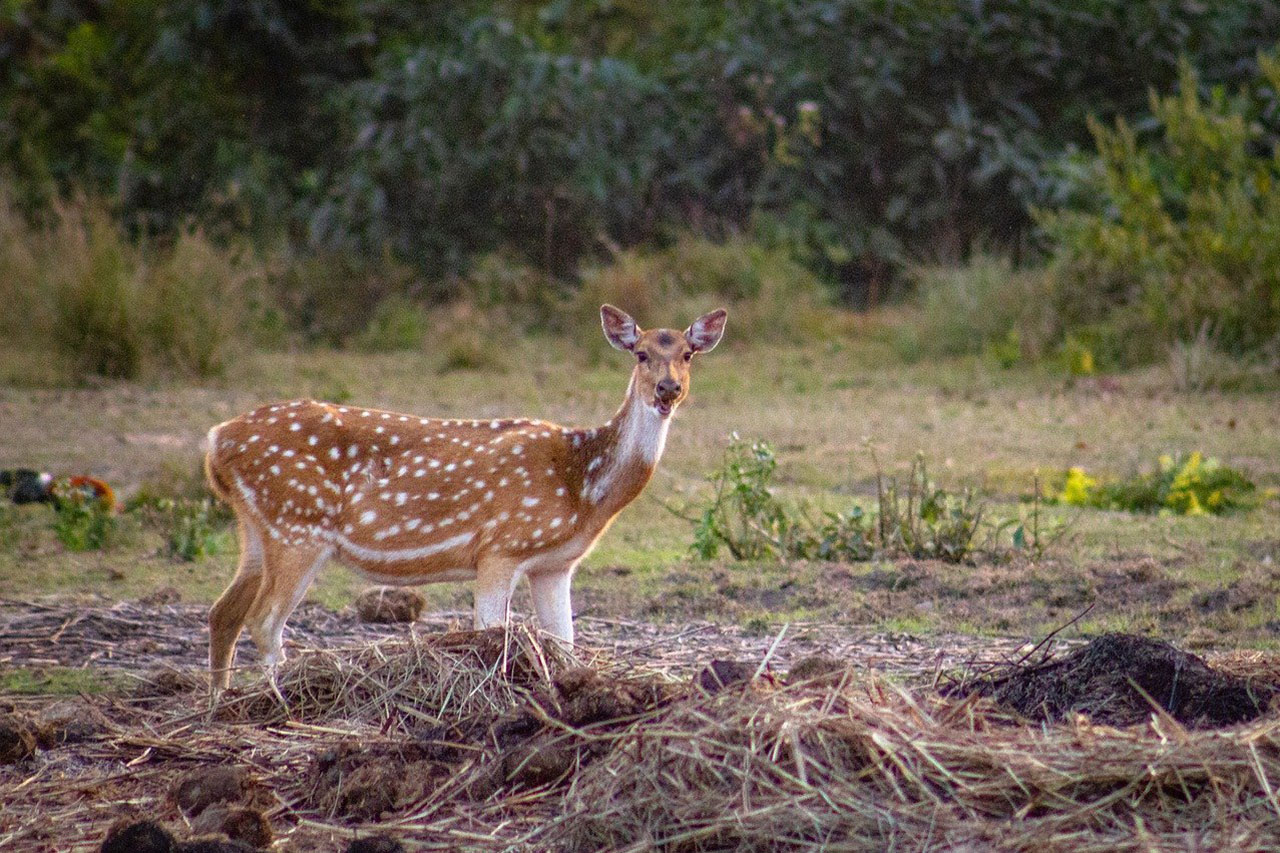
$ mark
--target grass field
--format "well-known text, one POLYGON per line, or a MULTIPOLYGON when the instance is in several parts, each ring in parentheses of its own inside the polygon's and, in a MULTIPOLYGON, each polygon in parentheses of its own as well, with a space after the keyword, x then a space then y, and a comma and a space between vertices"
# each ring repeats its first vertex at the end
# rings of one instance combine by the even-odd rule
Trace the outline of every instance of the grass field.
MULTIPOLYGON (((1041 556, 955 565, 907 560, 845 564, 697 562, 687 556, 692 527, 662 506, 697 501, 731 433, 769 440, 778 449, 780 492, 824 507, 871 499, 877 462, 886 474, 903 475, 919 451, 941 485, 979 489, 992 521, 1026 516, 1035 477, 1048 482, 1074 464, 1098 474, 1124 475, 1153 467, 1159 454, 1198 451, 1249 472, 1262 487, 1280 486, 1280 407, 1269 393, 1180 393, 1160 368, 1097 379, 1071 379, 1051 366, 1002 368, 977 357, 906 365, 895 355, 889 321, 846 316, 831 325, 840 332, 803 346, 773 347, 735 337, 732 317, 724 346, 696 364, 693 393, 675 422, 659 472, 580 570, 575 585, 576 612, 663 621, 698 616, 733 621, 766 632, 790 620, 826 619, 918 632, 939 630, 1030 635, 1047 631, 1094 605, 1072 631, 1131 630, 1198 645, 1272 646, 1280 636, 1280 501, 1230 517, 1168 517, 1044 507, 1044 526, 1067 526, 1041 556)), ((226 378, 208 386, 113 384, 81 388, 41 388, 24 369, 40 356, 0 352, 0 467, 32 466, 60 474, 90 473, 108 479, 125 498, 143 488, 164 494, 196 494, 203 436, 211 425, 267 400, 308 396, 440 416, 528 416, 575 424, 602 422, 620 403, 630 365, 625 355, 540 337, 513 343, 502 370, 441 372, 439 357, 429 353, 373 355, 339 351, 257 353, 238 362, 226 378)), ((97 593, 112 598, 135 598, 172 585, 190 602, 212 601, 232 574, 237 554, 230 530, 216 539, 220 552, 193 563, 165 557, 156 528, 127 515, 115 544, 103 551, 69 552, 54 537, 47 507, 28 507, 0 518, 0 597, 97 593)), ((353 573, 331 567, 310 592, 313 599, 338 608, 364 585, 353 573)), ((434 608, 469 607, 467 584, 424 587, 434 608)))

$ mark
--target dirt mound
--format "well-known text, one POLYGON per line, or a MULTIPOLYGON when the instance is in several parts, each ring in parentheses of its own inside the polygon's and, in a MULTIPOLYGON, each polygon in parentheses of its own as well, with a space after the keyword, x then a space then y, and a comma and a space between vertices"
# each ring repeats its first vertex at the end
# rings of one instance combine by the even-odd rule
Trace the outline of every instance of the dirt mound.
POLYGON ((627 680, 608 678, 597 671, 586 667, 575 667, 557 675, 554 682, 559 702, 554 717, 576 728, 630 719, 656 709, 670 700, 677 692, 673 685, 652 679, 627 680))
POLYGON ((242 842, 254 848, 266 848, 271 845, 274 835, 269 822, 263 813, 258 809, 239 806, 231 807, 219 804, 210 806, 202 811, 191 823, 192 832, 198 835, 225 835, 229 840, 242 842))
POLYGON ((1031 665, 1012 665, 964 683, 948 692, 954 695, 982 694, 1035 720, 1060 721, 1080 712, 1097 723, 1120 726, 1144 723, 1153 712, 1153 702, 1185 726, 1197 729, 1215 728, 1253 720, 1266 711, 1279 691, 1276 685, 1221 673, 1209 667, 1200 657, 1181 651, 1165 642, 1124 634, 1107 634, 1063 656, 1031 665))
POLYGON ((357 598, 354 604, 356 612, 362 622, 383 624, 410 623, 416 621, 426 607, 426 599, 415 590, 392 587, 377 587, 366 591, 357 598))

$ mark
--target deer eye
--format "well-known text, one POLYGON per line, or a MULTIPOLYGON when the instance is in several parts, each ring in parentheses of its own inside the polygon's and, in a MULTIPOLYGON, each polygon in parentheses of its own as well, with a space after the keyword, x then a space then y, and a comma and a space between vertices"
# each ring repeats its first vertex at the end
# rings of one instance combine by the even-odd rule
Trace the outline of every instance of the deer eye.
POLYGON ((648 353, 641 351, 636 354, 639 363, 645 363, 648 359, 648 353))
POLYGON ((685 362, 690 362, 692 358, 693 353, 691 350, 684 353, 683 358, 685 362))

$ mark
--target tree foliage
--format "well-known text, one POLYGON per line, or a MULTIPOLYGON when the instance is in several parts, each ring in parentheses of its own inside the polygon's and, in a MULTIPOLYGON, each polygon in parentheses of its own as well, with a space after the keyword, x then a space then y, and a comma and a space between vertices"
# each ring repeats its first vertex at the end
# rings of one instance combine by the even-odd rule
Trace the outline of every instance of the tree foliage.
POLYGON ((986 0, 776 0, 772 2, 656 4, 627 0, 418 4, 381 0, 133 0, 127 3, 10 1, 0 10, 0 155, 27 211, 39 215, 56 195, 85 190, 107 194, 134 232, 171 233, 194 217, 213 234, 241 230, 368 253, 389 251, 430 271, 460 268, 473 252, 509 246, 550 271, 564 272, 599 247, 661 238, 669 227, 748 228, 844 285, 849 297, 872 295, 903 256, 958 257, 976 241, 1017 247, 1031 225, 1026 206, 1060 202, 1074 185, 1051 165, 1067 150, 1088 143, 1086 115, 1142 120, 1148 87, 1168 89, 1185 54, 1209 84, 1236 84, 1253 74, 1255 53, 1280 39, 1280 7, 1266 0, 1191 3, 1180 0, 986 0))

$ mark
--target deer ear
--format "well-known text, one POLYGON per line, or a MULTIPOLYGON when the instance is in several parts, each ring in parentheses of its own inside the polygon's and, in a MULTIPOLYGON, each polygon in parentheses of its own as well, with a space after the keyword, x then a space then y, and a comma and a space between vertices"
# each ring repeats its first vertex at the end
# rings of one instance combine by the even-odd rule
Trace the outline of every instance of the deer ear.
POLYGON ((723 309, 718 309, 698 318, 685 332, 685 336, 689 343, 696 352, 709 352, 718 344, 723 334, 727 318, 727 311, 723 309))
POLYGON ((641 331, 632 317, 612 305, 606 304, 600 308, 602 326, 607 339, 612 346, 622 351, 632 351, 639 339, 641 331))

